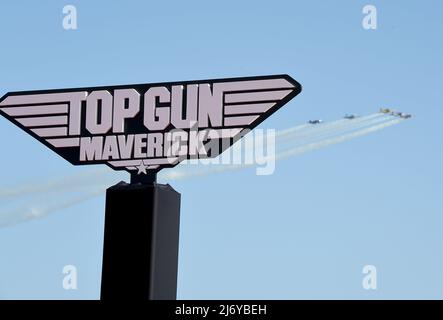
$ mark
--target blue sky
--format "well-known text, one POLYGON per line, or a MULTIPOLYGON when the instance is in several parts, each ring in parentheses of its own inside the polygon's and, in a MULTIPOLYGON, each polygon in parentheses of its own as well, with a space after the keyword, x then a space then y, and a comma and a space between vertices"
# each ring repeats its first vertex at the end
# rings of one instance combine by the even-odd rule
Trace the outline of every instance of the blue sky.
MULTIPOLYGON (((369 114, 384 105, 414 114, 412 120, 368 136, 279 162, 273 176, 256 176, 253 168, 179 181, 169 181, 182 195, 178 299, 268 299, 343 298, 360 299, 443 298, 442 213, 443 154, 441 148, 443 109, 441 83, 443 73, 441 32, 442 1, 231 1, 222 2, 192 1, 157 2, 51 1, 28 3, 16 1, 0 4, 0 32, 2 43, 0 54, 0 95, 11 91, 217 78, 287 73, 303 85, 303 92, 264 123, 263 128, 285 129, 312 118, 335 119, 346 113, 369 114), (362 29, 362 7, 371 3, 378 8, 378 30, 362 29), (377 266, 378 289, 370 291, 362 289, 362 267, 368 264, 377 266), (74 4, 78 11, 78 30, 65 31, 62 26, 64 4, 74 4)), ((0 229, 0 299, 97 299, 99 295, 103 236, 104 199, 102 195, 44 218, 0 229), (62 287, 62 267, 69 263, 78 268, 78 290, 65 291, 62 287)), ((91 168, 74 167, 2 117, 0 123, 0 144, 2 152, 1 188, 28 182, 83 173, 91 168)), ((0 210, 10 204, 2 199, 0 210)))

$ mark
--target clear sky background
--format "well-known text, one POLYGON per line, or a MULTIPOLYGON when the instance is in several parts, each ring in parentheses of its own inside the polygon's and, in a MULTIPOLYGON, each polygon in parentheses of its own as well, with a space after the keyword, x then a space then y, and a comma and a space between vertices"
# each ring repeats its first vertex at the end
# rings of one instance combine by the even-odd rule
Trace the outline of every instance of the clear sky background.
MULTIPOLYGON (((383 105, 412 113, 413 119, 374 134, 276 163, 276 172, 270 176, 256 176, 253 168, 179 181, 168 181, 182 196, 178 299, 268 299, 343 298, 360 299, 443 298, 443 185, 442 120, 443 30, 441 16, 443 5, 441 1, 228 1, 76 1, 2 2, 0 6, 0 95, 10 91, 157 82, 287 73, 303 85, 303 92, 266 121, 261 128, 285 129, 315 118, 336 119, 347 113, 370 114, 383 105), (74 4, 78 11, 78 30, 67 31, 62 28, 62 9, 65 4, 74 4), (362 7, 371 3, 378 8, 378 30, 362 29, 362 7), (362 288, 362 267, 369 264, 377 266, 378 289, 369 291, 362 288)), ((104 195, 46 217, 0 229, 0 299, 99 299, 103 237, 104 195), (78 290, 65 291, 62 287, 62 267, 70 263, 78 268, 78 290)), ((79 174, 91 169, 73 166, 5 119, 0 117, 0 187, 79 174)), ((11 204, 1 199, 0 213, 11 204)))

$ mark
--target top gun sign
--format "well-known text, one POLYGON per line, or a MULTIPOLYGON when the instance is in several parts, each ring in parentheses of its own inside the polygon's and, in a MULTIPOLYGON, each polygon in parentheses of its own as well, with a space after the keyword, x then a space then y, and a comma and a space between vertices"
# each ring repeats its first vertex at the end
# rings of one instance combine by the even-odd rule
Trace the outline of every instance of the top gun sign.
POLYGON ((74 165, 97 164, 103 163, 117 170, 126 170, 132 174, 137 173, 156 172, 165 167, 171 167, 186 159, 215 157, 285 104, 301 91, 301 85, 288 75, 269 76, 163 83, 37 91, 15 92, 8 93, 0 99, 0 113, 21 128, 74 165))

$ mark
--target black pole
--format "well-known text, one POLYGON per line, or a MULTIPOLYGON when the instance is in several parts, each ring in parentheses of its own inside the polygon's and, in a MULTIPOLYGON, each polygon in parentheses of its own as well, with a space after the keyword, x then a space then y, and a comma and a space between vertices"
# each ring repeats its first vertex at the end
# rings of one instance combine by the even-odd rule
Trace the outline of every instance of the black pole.
POLYGON ((101 293, 101 300, 123 300, 127 299, 170 300, 176 300, 178 261, 180 205, 180 194, 169 185, 163 185, 155 182, 155 174, 139 176, 131 175, 131 185, 123 182, 109 188, 106 193, 106 203, 101 293))

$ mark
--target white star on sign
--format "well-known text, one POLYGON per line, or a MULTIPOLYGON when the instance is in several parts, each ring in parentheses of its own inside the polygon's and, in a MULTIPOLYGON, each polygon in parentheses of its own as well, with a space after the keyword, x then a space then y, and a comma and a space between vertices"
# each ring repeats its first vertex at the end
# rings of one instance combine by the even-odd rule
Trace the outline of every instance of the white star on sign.
POLYGON ((147 166, 144 165, 143 161, 141 161, 139 166, 137 166, 138 171, 138 175, 140 175, 142 173, 146 175, 148 173, 146 172, 147 166))

